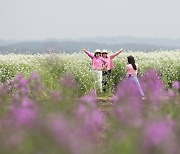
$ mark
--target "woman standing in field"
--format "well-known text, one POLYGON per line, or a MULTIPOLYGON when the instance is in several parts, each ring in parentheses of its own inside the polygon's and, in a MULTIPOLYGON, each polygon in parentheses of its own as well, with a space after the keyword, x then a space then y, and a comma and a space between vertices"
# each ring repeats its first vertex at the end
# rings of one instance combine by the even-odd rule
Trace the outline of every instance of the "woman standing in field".
POLYGON ((102 70, 106 67, 108 66, 108 62, 103 58, 101 56, 101 51, 98 49, 96 50, 94 54, 84 49, 81 50, 88 55, 92 60, 92 70, 94 71, 95 77, 95 83, 96 81, 99 86, 101 93, 102 91, 102 70))
POLYGON ((134 57, 130 55, 130 56, 127 57, 127 61, 126 72, 127 81, 132 82, 137 86, 138 90, 144 100, 144 93, 139 82, 137 77, 138 69, 138 64, 135 63, 135 61, 134 57))
POLYGON ((103 50, 102 52, 102 56, 108 63, 108 64, 107 66, 105 71, 104 69, 102 73, 103 77, 103 91, 106 92, 106 89, 109 88, 110 75, 112 70, 114 67, 113 61, 114 57, 118 55, 122 52, 123 52, 123 49, 120 49, 120 50, 114 53, 109 56, 108 57, 108 52, 107 50, 103 50))

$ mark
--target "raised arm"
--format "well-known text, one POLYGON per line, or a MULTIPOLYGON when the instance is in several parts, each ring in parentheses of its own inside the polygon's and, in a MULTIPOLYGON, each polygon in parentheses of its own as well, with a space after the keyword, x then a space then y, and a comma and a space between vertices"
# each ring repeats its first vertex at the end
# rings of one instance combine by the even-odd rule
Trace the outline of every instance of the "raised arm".
POLYGON ((121 49, 115 53, 111 55, 110 56, 111 60, 112 59, 116 56, 120 54, 122 51, 123 53, 123 49, 121 49))
POLYGON ((83 48, 82 51, 85 53, 92 59, 94 58, 94 54, 88 51, 83 48))

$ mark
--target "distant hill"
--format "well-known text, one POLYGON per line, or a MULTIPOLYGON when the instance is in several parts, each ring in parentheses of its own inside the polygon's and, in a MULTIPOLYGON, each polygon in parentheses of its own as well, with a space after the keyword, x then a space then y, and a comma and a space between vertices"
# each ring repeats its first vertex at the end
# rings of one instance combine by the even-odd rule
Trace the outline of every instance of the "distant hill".
POLYGON ((32 53, 30 54, 43 53, 54 52, 58 53, 63 52, 69 53, 78 52, 82 49, 80 48, 85 48, 91 51, 93 51, 96 49, 106 49, 114 51, 116 51, 122 48, 126 50, 138 51, 149 52, 155 50, 163 49, 167 49, 171 50, 180 49, 180 39, 175 40, 171 39, 157 38, 146 38, 124 37, 96 37, 94 38, 90 38, 70 39, 48 39, 40 41, 29 41, 25 40, 21 41, 16 41, 9 40, 11 41, 0 40, 0 52, 1 54, 14 53, 32 53))
MULTIPOLYGON (((21 41, 13 40, 4 40, 0 39, 0 46, 6 46, 12 44, 21 42, 21 41)), ((22 41, 22 42, 23 42, 24 41, 22 41)))
POLYGON ((110 44, 129 44, 127 43, 136 44, 146 44, 156 46, 163 46, 176 48, 180 48, 180 39, 176 39, 162 38, 155 38, 139 37, 123 36, 118 36, 116 37, 101 37, 87 38, 89 37, 85 38, 81 38, 77 40, 82 41, 83 41, 103 43, 110 44))

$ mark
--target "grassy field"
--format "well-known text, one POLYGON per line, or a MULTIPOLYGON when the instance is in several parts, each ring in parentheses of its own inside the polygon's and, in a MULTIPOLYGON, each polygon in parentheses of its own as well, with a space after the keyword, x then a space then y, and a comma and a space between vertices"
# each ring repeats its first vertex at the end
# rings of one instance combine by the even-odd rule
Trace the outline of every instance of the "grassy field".
POLYGON ((110 101, 103 101, 97 102, 97 96, 94 90, 94 86, 93 75, 91 69, 91 62, 89 58, 82 53, 75 53, 71 55, 61 54, 33 55, 16 55, 12 54, 0 56, 0 78, 1 82, 0 87, 0 153, 4 154, 8 153, 15 154, 34 154, 38 153, 49 154, 93 154, 91 153, 100 154, 120 154, 164 154, 179 153, 180 135, 180 127, 179 123, 180 119, 180 60, 180 51, 163 51, 159 52, 146 53, 138 52, 125 52, 114 58, 115 68, 112 73, 111 86, 108 93, 97 95, 103 97, 111 96, 110 101), (133 55, 139 65, 139 76, 145 95, 145 99, 141 98, 136 88, 133 84, 125 85, 123 80, 125 75, 126 57, 129 55, 133 55))

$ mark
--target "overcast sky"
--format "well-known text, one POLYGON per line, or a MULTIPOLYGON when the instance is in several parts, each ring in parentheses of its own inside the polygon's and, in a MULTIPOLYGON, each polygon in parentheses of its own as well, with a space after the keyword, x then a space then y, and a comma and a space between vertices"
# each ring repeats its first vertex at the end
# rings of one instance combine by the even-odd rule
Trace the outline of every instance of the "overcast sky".
POLYGON ((158 37, 173 38, 180 38, 180 0, 0 0, 0 39, 38 39, 55 38, 59 39, 64 38, 77 38, 84 37, 107 36, 124 36, 147 37, 153 37, 160 38, 158 37))

